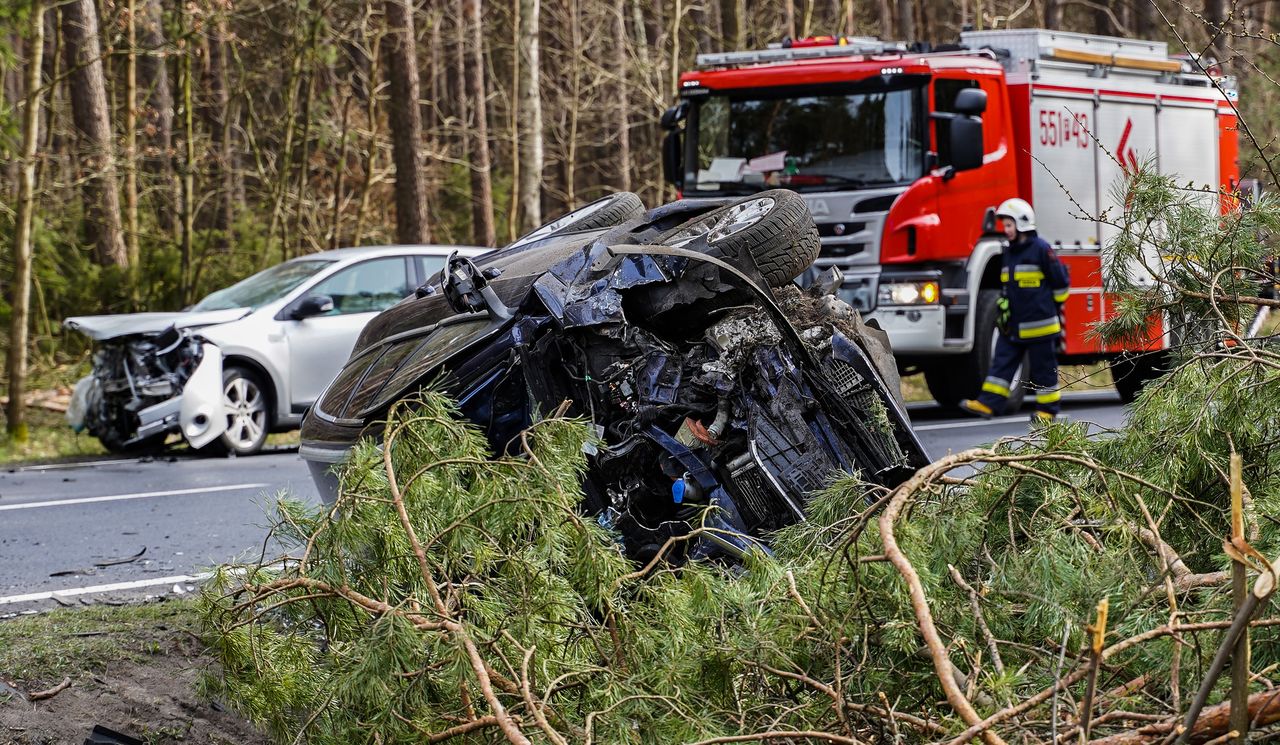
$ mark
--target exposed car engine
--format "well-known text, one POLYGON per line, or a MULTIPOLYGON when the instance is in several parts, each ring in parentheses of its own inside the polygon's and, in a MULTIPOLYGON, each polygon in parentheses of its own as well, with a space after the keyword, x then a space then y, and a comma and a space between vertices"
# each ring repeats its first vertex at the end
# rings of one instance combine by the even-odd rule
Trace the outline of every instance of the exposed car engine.
POLYGON ((92 375, 79 382, 74 398, 83 428, 104 443, 109 450, 120 451, 160 444, 168 433, 177 428, 181 405, 179 395, 205 356, 204 343, 193 331, 172 326, 157 334, 124 336, 97 343, 94 354, 92 375))

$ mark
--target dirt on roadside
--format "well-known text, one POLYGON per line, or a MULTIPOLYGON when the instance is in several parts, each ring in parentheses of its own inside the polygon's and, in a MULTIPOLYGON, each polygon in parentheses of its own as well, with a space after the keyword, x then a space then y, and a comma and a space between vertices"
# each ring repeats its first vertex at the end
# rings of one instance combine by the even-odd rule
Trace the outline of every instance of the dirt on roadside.
POLYGON ((80 745, 97 724, 147 743, 204 743, 236 745, 269 745, 270 740, 238 715, 217 702, 202 698, 197 691, 198 678, 211 665, 195 632, 195 616, 189 602, 171 601, 161 604, 57 610, 0 621, 0 743, 22 745, 80 745), (65 679, 71 684, 45 700, 28 700, 32 693, 54 689, 65 679))

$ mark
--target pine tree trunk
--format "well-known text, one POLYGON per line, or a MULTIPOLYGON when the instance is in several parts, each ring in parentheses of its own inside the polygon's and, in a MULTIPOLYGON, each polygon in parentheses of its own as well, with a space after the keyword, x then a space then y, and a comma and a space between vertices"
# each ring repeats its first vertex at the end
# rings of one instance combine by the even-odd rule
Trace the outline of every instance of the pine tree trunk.
POLYGON ((166 44, 160 0, 141 0, 137 32, 142 52, 137 61, 139 89, 147 93, 146 105, 142 110, 143 151, 141 161, 144 168, 160 182, 156 212, 160 227, 172 231, 176 226, 176 217, 180 211, 180 191, 175 179, 173 167, 173 133, 174 103, 169 75, 164 56, 166 44))
POLYGON ((82 193, 85 207, 85 220, 91 242, 95 245, 95 260, 102 265, 127 266, 128 260, 121 224, 121 208, 113 149, 113 134, 110 125, 96 11, 93 0, 72 0, 63 7, 62 32, 69 76, 69 88, 73 118, 81 144, 80 165, 83 175, 82 193))
POLYGON ((1209 48, 1213 57, 1220 61, 1225 61, 1227 57, 1227 42, 1229 38, 1225 25, 1227 16, 1227 5, 1226 0, 1205 0, 1204 9, 1204 18, 1206 29, 1210 37, 1209 48))
POLYGON ((540 0, 520 0, 519 5, 522 28, 519 36, 521 75, 519 82, 520 129, 518 158, 519 162, 520 233, 527 232, 542 224, 541 205, 542 182, 544 167, 542 107, 541 101, 540 22, 540 0))
POLYGON ((1044 7, 1044 24, 1046 29, 1053 30, 1058 30, 1061 28, 1063 16, 1063 0, 1046 0, 1044 7))
POLYGON ((136 300, 136 277, 139 261, 139 190, 137 174, 137 110, 137 4, 136 0, 127 0, 127 39, 124 117, 124 152, 125 238, 129 264, 135 274, 130 284, 136 300))
POLYGON ((613 11, 613 35, 615 39, 613 54, 614 73, 617 81, 617 89, 613 106, 617 139, 617 186, 620 191, 631 191, 631 181, 630 96, 627 75, 627 50, 625 26, 625 0, 615 0, 613 11))
POLYGON ((422 134, 419 101, 419 85, 412 4, 407 0, 384 0, 387 32, 383 39, 383 55, 390 85, 388 104, 396 175, 395 186, 397 241, 403 244, 430 243, 430 236, 425 195, 423 159, 420 146, 422 134))
POLYGON ((745 0, 733 0, 734 8, 734 50, 744 50, 747 44, 747 6, 745 0))
POLYGON ((466 86, 473 116, 471 124, 472 139, 471 154, 472 226, 472 240, 478 246, 493 246, 496 242, 493 205, 490 151, 488 137, 486 91, 483 48, 483 32, 481 14, 481 0, 461 0, 463 18, 468 30, 468 48, 466 52, 466 86))
POLYGON ((880 20, 879 31, 880 38, 887 40, 894 39, 896 35, 893 24, 894 16, 894 9, 890 0, 879 0, 879 16, 880 20))
POLYGON ((784 33, 787 38, 792 39, 796 38, 796 29, 795 8, 794 6, 795 0, 783 0, 784 24, 784 33))
POLYGON ((898 26, 898 35, 900 39, 909 43, 917 40, 917 38, 914 15, 914 0, 897 0, 898 26))
MULTIPOLYGON (((180 296, 184 304, 193 299, 192 269, 193 265, 196 200, 194 196, 194 173, 196 164, 193 101, 193 74, 192 55, 188 52, 180 57, 181 113, 183 148, 183 157, 180 163, 181 201, 180 220, 181 230, 180 253, 180 296)), ((190 28, 189 7, 183 4, 178 13, 180 34, 184 37, 190 28)))
POLYGON ((218 246, 223 249, 230 249, 230 238, 229 231, 234 220, 235 202, 237 192, 236 177, 237 170, 233 154, 229 87, 227 68, 227 23, 224 17, 218 16, 208 24, 208 64, 205 84, 208 95, 205 110, 212 141, 212 166, 211 180, 218 191, 216 205, 212 215, 211 226, 225 233, 218 246))
POLYGON ((12 440, 24 443, 28 438, 25 416, 25 392, 27 368, 29 314, 33 248, 32 241, 32 228, 35 199, 35 177, 41 95, 41 78, 44 41, 44 0, 34 0, 30 18, 30 34, 26 44, 28 51, 20 176, 18 187, 15 242, 13 248, 13 269, 9 339, 7 362, 9 401, 6 409, 8 437, 12 440))

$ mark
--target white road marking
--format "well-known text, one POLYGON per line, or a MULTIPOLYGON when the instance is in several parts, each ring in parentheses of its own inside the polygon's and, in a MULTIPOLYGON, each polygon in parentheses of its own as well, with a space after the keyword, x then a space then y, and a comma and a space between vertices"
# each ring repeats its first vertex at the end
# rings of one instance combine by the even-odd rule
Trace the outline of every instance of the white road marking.
POLYGON ((54 597, 72 597, 82 595, 129 590, 155 586, 202 582, 213 575, 207 572, 194 575, 180 575, 122 582, 84 587, 0 597, 0 605, 48 600, 54 597))
POLYGON ((916 432, 924 431, 967 428, 1004 424, 1014 422, 1021 422, 1029 424, 1029 416, 1006 416, 986 420, 980 419, 976 420, 912 426, 916 432))
POLYGON ((147 498, 256 489, 270 486, 266 483, 246 483, 241 484, 148 492, 57 500, 49 501, 12 504, 0 504, 0 511, 37 508, 127 500, 147 498))

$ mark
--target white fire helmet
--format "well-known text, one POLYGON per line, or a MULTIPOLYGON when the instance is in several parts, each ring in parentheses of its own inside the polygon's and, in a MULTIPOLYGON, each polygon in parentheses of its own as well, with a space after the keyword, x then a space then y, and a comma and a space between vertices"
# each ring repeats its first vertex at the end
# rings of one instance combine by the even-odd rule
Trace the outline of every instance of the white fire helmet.
POLYGON ((1013 198, 1002 202, 996 212, 996 218, 1002 218, 1007 217, 1012 219, 1018 232, 1027 232, 1036 230, 1035 216, 1032 206, 1023 199, 1013 198))

